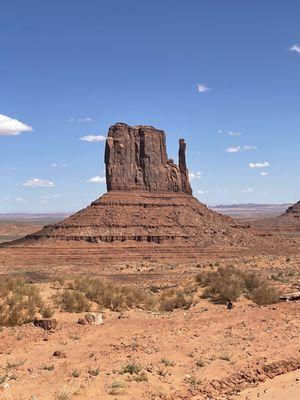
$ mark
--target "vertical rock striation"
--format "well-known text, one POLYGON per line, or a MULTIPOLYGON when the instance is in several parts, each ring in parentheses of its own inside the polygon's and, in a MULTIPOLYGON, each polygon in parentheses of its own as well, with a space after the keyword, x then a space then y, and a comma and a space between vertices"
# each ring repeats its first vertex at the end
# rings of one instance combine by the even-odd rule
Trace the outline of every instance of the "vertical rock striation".
POLYGON ((107 190, 129 191, 144 190, 152 192, 184 192, 188 194, 192 194, 185 158, 186 145, 184 139, 180 139, 179 144, 179 166, 167 157, 165 132, 149 126, 136 126, 132 127, 122 123, 119 123, 112 126, 109 130, 106 142, 105 157, 106 170, 107 190))

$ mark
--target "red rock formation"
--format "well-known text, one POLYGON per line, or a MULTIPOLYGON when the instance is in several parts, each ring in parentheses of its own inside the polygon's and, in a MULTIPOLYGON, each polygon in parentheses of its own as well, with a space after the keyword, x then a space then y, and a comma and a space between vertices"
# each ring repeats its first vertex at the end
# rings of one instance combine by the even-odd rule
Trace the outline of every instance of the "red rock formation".
POLYGON ((166 141, 164 131, 156 129, 150 126, 137 126, 131 127, 125 124, 118 123, 112 126, 109 130, 106 144, 105 155, 107 190, 129 191, 146 190, 152 192, 183 192, 191 194, 192 192, 189 182, 188 171, 186 167, 185 154, 186 145, 184 139, 180 139, 179 156, 179 167, 172 160, 168 160, 166 149, 166 141))
MULTIPOLYGON (((240 249, 257 244, 260 239, 255 237, 251 232, 237 224, 230 218, 210 210, 192 196, 185 156, 186 144, 182 138, 179 142, 179 166, 167 158, 165 133, 150 126, 138 126, 132 127, 120 123, 110 127, 106 143, 105 155, 107 186, 108 192, 95 201, 89 206, 59 223, 47 226, 40 231, 18 241, 15 245, 23 252, 27 250, 27 245, 34 247, 36 258, 40 247, 42 253, 49 254, 43 250, 59 247, 63 255, 63 248, 78 250, 80 245, 85 251, 88 247, 91 252, 96 251, 98 255, 105 254, 106 259, 111 254, 124 259, 129 250, 141 258, 158 253, 161 259, 171 254, 178 259, 185 255, 190 257, 204 249, 219 247, 230 249, 240 249)), ((83 258, 88 258, 86 253, 83 258)))

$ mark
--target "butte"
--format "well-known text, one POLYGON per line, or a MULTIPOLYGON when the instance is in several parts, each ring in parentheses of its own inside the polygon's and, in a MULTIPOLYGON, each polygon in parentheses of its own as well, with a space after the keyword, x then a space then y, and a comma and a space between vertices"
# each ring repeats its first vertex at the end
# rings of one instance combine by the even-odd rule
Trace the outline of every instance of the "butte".
POLYGON ((164 131, 148 126, 129 126, 123 123, 118 123, 110 127, 106 140, 105 155, 107 192, 86 208, 76 213, 59 223, 46 226, 41 230, 16 241, 1 246, 13 250, 7 257, 8 261, 14 259, 20 262, 27 257, 36 262, 46 263, 55 260, 71 262, 77 259, 82 262, 95 259, 128 261, 138 259, 194 260, 202 254, 216 254, 244 252, 262 241, 247 228, 237 223, 229 217, 216 213, 193 197, 186 162, 186 144, 183 138, 179 140, 178 165, 168 158, 166 148, 166 137, 164 131))

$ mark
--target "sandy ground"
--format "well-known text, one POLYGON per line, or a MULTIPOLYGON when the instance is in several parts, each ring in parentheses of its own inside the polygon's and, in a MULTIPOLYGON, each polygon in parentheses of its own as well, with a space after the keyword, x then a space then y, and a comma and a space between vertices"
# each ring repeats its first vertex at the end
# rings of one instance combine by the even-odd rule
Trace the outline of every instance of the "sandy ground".
POLYGON ((264 400, 300 400, 300 370, 295 372, 291 372, 281 376, 276 377, 271 380, 259 385, 257 388, 245 390, 236 398, 239 400, 255 400, 259 399, 264 400))
MULTIPOLYGON (((227 310, 224 305, 217 305, 205 300, 200 300, 196 306, 186 311, 180 310, 169 313, 161 313, 138 310, 121 313, 104 311, 105 321, 102 326, 82 326, 76 323, 80 315, 57 312, 55 316, 59 322, 57 329, 46 338, 44 331, 31 325, 13 328, 4 328, 0 334, 0 377, 8 375, 10 379, 0 386, 0 398, 7 398, 19 400, 86 399, 92 400, 121 398, 126 400, 153 399, 228 399, 249 383, 243 383, 229 387, 223 382, 237 371, 248 373, 259 366, 286 361, 286 365, 280 372, 288 371, 289 361, 297 359, 300 368, 299 342, 299 318, 300 302, 281 303, 275 306, 258 307, 245 300, 240 301, 233 310, 227 310), (123 373, 124 366, 129 364, 137 365, 142 369, 136 374, 123 373), (65 354, 65 358, 57 358, 52 355, 57 349, 65 354), (68 393, 70 397, 58 397, 64 393, 68 393)), ((49 289, 45 285, 44 292, 49 294, 49 289)), ((245 396, 240 398, 246 400, 245 396)))

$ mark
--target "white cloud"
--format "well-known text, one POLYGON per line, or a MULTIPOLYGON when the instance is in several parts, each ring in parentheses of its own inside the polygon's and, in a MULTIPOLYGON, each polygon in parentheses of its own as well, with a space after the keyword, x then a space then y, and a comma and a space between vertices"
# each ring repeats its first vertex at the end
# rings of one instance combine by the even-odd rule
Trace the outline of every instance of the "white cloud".
POLYGON ((206 84, 197 84, 197 91, 201 93, 203 93, 207 92, 211 90, 206 84))
POLYGON ((98 142, 105 141, 106 139, 106 137, 102 135, 86 135, 82 137, 80 137, 81 142, 82 141, 91 142, 98 142))
POLYGON ((69 120, 67 121, 72 122, 91 122, 92 120, 92 119, 88 117, 86 118, 69 118, 69 120))
POLYGON ((225 151, 228 153, 236 153, 240 151, 241 149, 241 147, 239 146, 231 146, 233 147, 228 147, 225 151))
POLYGON ((15 136, 20 134, 21 132, 32 131, 32 127, 29 126, 23 123, 16 119, 13 119, 5 115, 1 114, 0 115, 0 136, 5 136, 3 135, 11 136, 15 136))
POLYGON ((254 189, 250 187, 249 187, 244 190, 242 190, 242 193, 253 193, 254 191, 254 189))
POLYGON ((267 172, 261 172, 260 175, 263 176, 267 176, 270 174, 267 172))
POLYGON ((69 165, 65 163, 58 165, 60 164, 54 163, 53 162, 50 166, 50 167, 55 168, 60 166, 63 167, 63 168, 68 166, 69 165))
POLYGON ((53 187, 55 186, 53 182, 49 180, 45 179, 35 178, 28 180, 22 184, 23 186, 32 187, 53 187))
POLYGON ((252 168, 265 168, 270 166, 270 163, 266 161, 265 162, 249 163, 249 167, 252 168))
POLYGON ((192 172, 190 173, 189 174, 189 178, 190 180, 199 179, 202 177, 202 172, 192 172))
POLYGON ((197 189, 197 193, 200 195, 208 193, 208 191, 198 190, 197 189))
POLYGON ((252 151, 257 150, 257 147, 255 146, 249 145, 248 145, 241 146, 234 146, 228 147, 225 151, 229 153, 236 153, 242 151, 252 151))
POLYGON ((93 177, 87 180, 86 182, 91 183, 104 183, 106 182, 106 178, 104 177, 96 176, 94 177, 93 177))
POLYGON ((242 136, 242 133, 238 131, 232 131, 228 132, 229 137, 230 136, 234 136, 237 137, 242 136))
POLYGON ((257 146, 249 145, 245 145, 243 146, 244 150, 249 151, 253 150, 257 150, 257 146))
POLYGON ((298 53, 299 55, 300 53, 300 45, 294 44, 296 45, 293 45, 290 49, 290 51, 293 51, 298 53))

